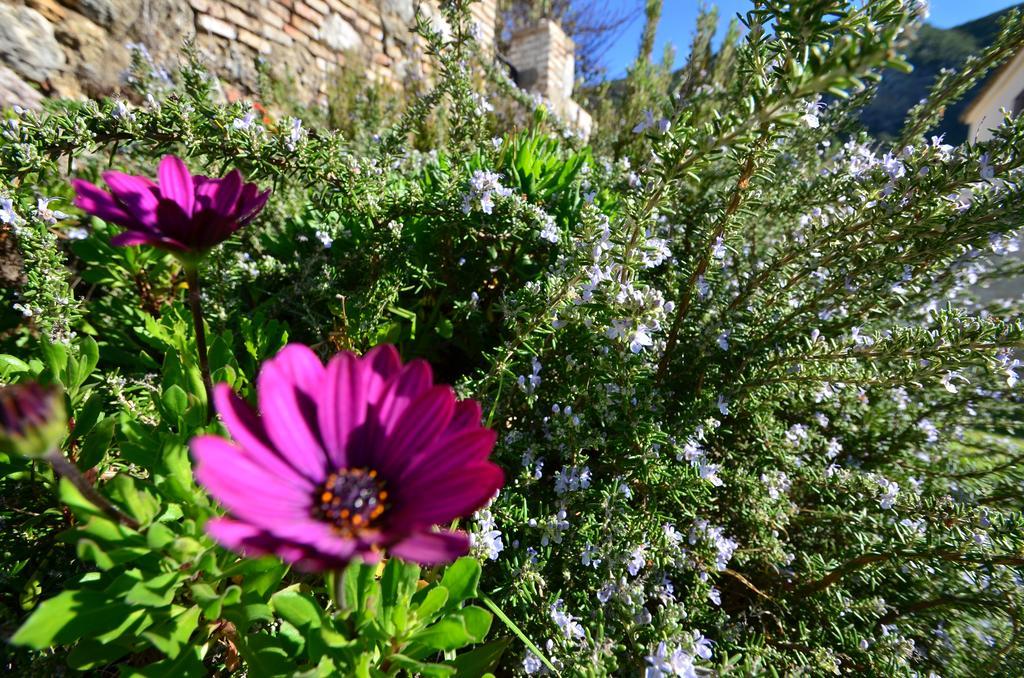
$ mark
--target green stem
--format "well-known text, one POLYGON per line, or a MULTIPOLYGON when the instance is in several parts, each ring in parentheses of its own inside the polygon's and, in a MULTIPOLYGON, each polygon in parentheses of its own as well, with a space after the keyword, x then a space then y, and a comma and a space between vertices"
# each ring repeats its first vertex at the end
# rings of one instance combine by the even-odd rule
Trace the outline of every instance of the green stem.
POLYGON ((213 407, 213 388, 208 359, 208 352, 205 333, 204 318, 201 305, 198 268, 195 264, 189 263, 184 267, 188 289, 189 303, 194 324, 197 349, 202 379, 206 393, 207 413, 207 422, 212 421, 213 407))
POLYGON ((140 526, 139 522, 121 511, 95 489, 82 474, 78 467, 68 459, 58 450, 52 450, 44 458, 51 465, 58 476, 67 479, 81 494, 85 498, 98 508, 111 519, 137 531, 140 526))
POLYGON ((491 598, 485 595, 481 595, 480 599, 526 646, 546 667, 556 675, 559 675, 558 671, 554 665, 550 662, 544 654, 529 638, 500 608, 491 598))

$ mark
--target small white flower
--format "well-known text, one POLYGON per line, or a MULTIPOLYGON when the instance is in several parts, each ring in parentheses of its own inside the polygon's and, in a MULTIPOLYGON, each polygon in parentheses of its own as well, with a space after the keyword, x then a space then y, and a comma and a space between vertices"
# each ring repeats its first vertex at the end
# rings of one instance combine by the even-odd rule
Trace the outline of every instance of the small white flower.
POLYGON ((49 209, 49 204, 58 198, 48 198, 40 197, 37 201, 37 206, 35 214, 40 220, 49 225, 54 225, 59 221, 69 218, 69 215, 58 210, 49 209))
POLYGON ((249 130, 253 125, 257 117, 256 111, 250 111, 241 118, 237 118, 232 121, 232 128, 236 130, 249 130))
POLYGON ((13 208, 13 203, 12 199, 4 197, 0 197, 0 223, 7 224, 15 224, 19 218, 13 208))

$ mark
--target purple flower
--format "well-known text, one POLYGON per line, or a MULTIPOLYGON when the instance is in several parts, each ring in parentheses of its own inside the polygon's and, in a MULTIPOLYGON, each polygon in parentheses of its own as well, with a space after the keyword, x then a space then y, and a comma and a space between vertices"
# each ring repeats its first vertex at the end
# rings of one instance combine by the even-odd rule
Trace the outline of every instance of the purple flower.
POLYGON ((219 180, 201 176, 192 176, 182 159, 168 155, 161 160, 158 170, 158 184, 143 176, 133 176, 114 171, 104 172, 103 177, 110 189, 110 194, 88 182, 78 179, 71 181, 76 193, 74 204, 84 211, 126 229, 111 240, 114 245, 125 246, 146 244, 180 254, 198 254, 215 246, 252 220, 266 204, 270 190, 260 193, 255 183, 244 183, 241 173, 235 170, 219 180))
POLYGON ((230 513, 207 522, 206 531, 223 546, 250 555, 274 554, 304 570, 338 569, 354 558, 376 563, 385 549, 393 556, 423 564, 447 563, 468 552, 471 541, 466 533, 433 529, 482 508, 504 483, 502 470, 488 460, 497 435, 481 425, 481 407, 473 400, 458 401, 449 385, 434 385, 430 366, 420 359, 403 366, 393 346, 379 346, 360 358, 346 351, 333 357, 325 367, 309 347, 292 343, 261 367, 256 386, 260 415, 222 383, 214 390, 216 407, 235 442, 211 435, 197 437, 191 442, 196 478, 230 513))
POLYGON ((39 458, 55 449, 60 443, 66 433, 66 419, 63 393, 57 387, 40 385, 36 381, 0 387, 0 452, 18 454, 32 458, 39 458))

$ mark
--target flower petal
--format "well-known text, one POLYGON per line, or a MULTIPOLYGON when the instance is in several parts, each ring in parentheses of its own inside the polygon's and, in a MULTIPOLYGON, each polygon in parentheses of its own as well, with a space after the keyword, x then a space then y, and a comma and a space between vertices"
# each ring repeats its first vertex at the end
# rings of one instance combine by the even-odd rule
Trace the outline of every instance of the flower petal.
POLYGON ((412 535, 393 545, 388 549, 391 555, 413 562, 425 565, 433 565, 451 562, 468 553, 470 546, 469 536, 463 532, 439 531, 441 532, 423 532, 412 535))
POLYGON ((454 412, 446 433, 455 433, 467 429, 471 430, 481 428, 482 411, 480 405, 477 401, 470 399, 466 399, 456 403, 454 412))
POLYGON ((402 369, 401 360, 398 352, 394 346, 389 344, 383 344, 375 347, 363 355, 361 360, 367 372, 367 391, 366 396, 369 403, 378 403, 390 379, 399 373, 402 369))
POLYGON ((145 227, 153 230, 156 226, 156 213, 159 202, 159 192, 156 184, 147 178, 129 175, 115 171, 107 171, 102 174, 103 179, 108 185, 114 198, 119 202, 145 227))
POLYGON ((189 250, 199 249, 193 230, 193 225, 190 217, 186 215, 178 203, 167 199, 161 199, 158 204, 156 212, 157 223, 154 230, 160 234, 167 236, 179 241, 188 246, 189 250))
POLYGON ((136 231, 127 231, 117 234, 111 238, 111 244, 115 246, 124 246, 149 245, 168 250, 184 252, 188 252, 189 248, 176 240, 166 237, 157 235, 143 231, 136 231))
POLYGON ((283 348, 269 361, 264 364, 263 370, 270 368, 279 371, 291 383, 297 386, 304 392, 310 394, 318 393, 323 383, 325 369, 318 356, 308 347, 302 344, 290 343, 283 348))
POLYGON ((485 462, 493 449, 498 434, 490 429, 479 428, 466 430, 451 434, 447 432, 435 441, 431 446, 408 458, 395 482, 400 483, 415 482, 419 475, 427 474, 431 477, 460 473, 462 468, 485 462))
POLYGON ((503 484, 504 475, 500 468, 489 462, 462 468, 458 473, 436 474, 422 474, 399 488, 400 497, 395 500, 402 502, 390 511, 389 522, 396 526, 422 526, 445 524, 457 518, 469 515, 486 504, 503 484))
POLYGON ((253 197, 247 197, 245 190, 239 199, 236 209, 236 220, 241 225, 246 225, 259 214, 266 204, 271 193, 271 188, 265 191, 257 194, 257 187, 253 184, 246 184, 246 187, 253 186, 253 197))
POLYGON ((177 157, 172 155, 168 155, 163 157, 158 167, 159 190, 163 198, 177 203, 186 217, 191 219, 194 210, 195 196, 192 177, 185 163, 177 157))
POLYGON ((221 216, 234 218, 232 211, 238 202, 242 190, 243 182, 241 173, 237 169, 232 171, 222 179, 207 181, 203 188, 204 192, 210 192, 212 199, 209 207, 217 214, 221 216))
POLYGON ((145 227, 135 217, 121 207, 114 197, 91 183, 80 179, 75 179, 71 182, 76 194, 73 204, 84 211, 105 221, 130 229, 141 229, 145 227))
POLYGON ((262 421, 245 401, 232 391, 227 384, 221 383, 214 386, 214 400, 216 408, 229 432, 245 453, 255 462, 283 481, 305 488, 311 493, 313 489, 313 482, 276 451, 268 440, 262 421))
POLYGON ((296 522, 309 520, 313 496, 310 492, 293 484, 285 483, 241 452, 238 447, 217 436, 207 435, 194 438, 190 444, 192 455, 196 461, 194 472, 197 481, 207 489, 210 494, 236 517, 265 528, 277 525, 294 526, 296 522))
POLYGON ((333 357, 327 366, 324 383, 317 406, 317 411, 320 434, 333 468, 344 468, 348 466, 347 450, 360 444, 352 439, 354 434, 366 421, 365 375, 362 362, 349 352, 343 352, 333 357))
MULTIPOLYGON (((305 381, 310 375, 300 363, 290 360, 302 354, 297 350, 288 351, 287 347, 274 359, 265 363, 258 377, 257 389, 260 409, 266 432, 271 442, 287 459, 290 464, 315 483, 321 483, 327 475, 325 453, 322 448, 316 426, 316 402, 296 381, 305 381)), ((317 359, 316 368, 322 374, 323 370, 317 359)))
POLYGON ((375 467, 387 478, 395 477, 417 453, 429 447, 449 424, 455 408, 455 395, 450 386, 434 386, 424 393, 409 405, 400 415, 393 431, 388 435, 373 461, 375 467))
MULTIPOLYGON (((342 570, 355 556, 368 563, 378 562, 380 555, 379 550, 357 541, 343 538, 335 534, 323 535, 314 529, 312 534, 303 535, 310 538, 295 540, 281 537, 273 532, 227 517, 209 520, 205 526, 207 533, 224 547, 252 556, 257 556, 273 554, 304 571, 342 570)), ((314 523, 307 523, 304 527, 315 527, 314 523)))
POLYGON ((433 384, 432 371, 428 363, 422 360, 413 360, 405 365, 400 372, 390 379, 374 411, 375 424, 379 427, 379 433, 386 435, 392 430, 397 423, 398 418, 409 404, 429 389, 433 384))

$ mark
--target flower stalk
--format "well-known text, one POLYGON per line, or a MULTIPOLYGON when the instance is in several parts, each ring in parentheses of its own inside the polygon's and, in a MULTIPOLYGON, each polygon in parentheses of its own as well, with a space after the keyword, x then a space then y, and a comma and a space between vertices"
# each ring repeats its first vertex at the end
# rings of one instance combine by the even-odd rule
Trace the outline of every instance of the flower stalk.
POLYGON ((65 457, 59 449, 54 448, 43 457, 51 466, 57 476, 67 479, 87 500, 98 508, 112 520, 132 529, 136 530, 140 527, 140 523, 120 510, 98 492, 84 476, 75 464, 65 457))
POLYGON ((209 364, 204 319, 200 295, 200 286, 197 263, 185 262, 184 267, 188 292, 188 299, 195 330, 195 336, 200 369, 205 391, 207 412, 207 422, 212 421, 213 407, 213 386, 209 364))

